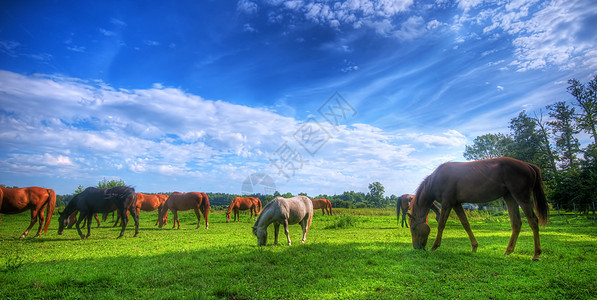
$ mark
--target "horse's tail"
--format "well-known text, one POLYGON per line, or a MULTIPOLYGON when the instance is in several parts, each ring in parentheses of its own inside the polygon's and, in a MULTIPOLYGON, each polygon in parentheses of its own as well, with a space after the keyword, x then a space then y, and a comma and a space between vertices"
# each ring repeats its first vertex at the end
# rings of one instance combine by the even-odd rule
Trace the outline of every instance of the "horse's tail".
POLYGON ((203 199, 203 201, 201 203, 200 207, 203 212, 208 212, 210 208, 210 202, 208 197, 207 194, 202 192, 201 194, 203 199))
POLYGON ((259 209, 258 214, 260 214, 262 210, 262 203, 260 199, 256 197, 258 203, 258 207, 259 209))
POLYGON ((45 223, 44 225, 44 229, 43 233, 45 234, 47 231, 49 227, 50 223, 55 207, 56 201, 56 197, 55 192, 51 189, 47 189, 47 191, 49 195, 47 205, 48 205, 45 223))
POLYGON ((535 171, 535 181, 533 187, 533 194, 535 210, 537 215, 539 219, 539 223, 545 228, 547 222, 548 216, 548 209, 546 197, 544 191, 542 178, 541 171, 539 167, 533 164, 529 164, 531 168, 535 171))
POLYGON ((328 207, 330 216, 333 215, 332 210, 332 205, 330 200, 328 199, 326 199, 326 203, 328 207))

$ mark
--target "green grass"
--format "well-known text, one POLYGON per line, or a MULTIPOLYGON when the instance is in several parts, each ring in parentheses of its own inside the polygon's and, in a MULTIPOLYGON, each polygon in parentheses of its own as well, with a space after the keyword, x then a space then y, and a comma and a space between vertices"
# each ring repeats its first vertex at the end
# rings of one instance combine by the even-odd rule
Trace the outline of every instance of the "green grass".
MULTIPOLYGON (((456 218, 449 219, 440 248, 434 252, 413 250, 409 230, 398 225, 393 210, 358 209, 354 210, 338 209, 333 217, 316 214, 305 245, 300 243, 301 231, 298 225, 289 226, 293 246, 274 246, 258 247, 247 215, 241 215, 241 222, 226 224, 223 212, 211 212, 209 229, 195 229, 196 220, 192 212, 180 214, 182 230, 171 229, 171 223, 161 230, 154 226, 156 213, 142 213, 139 237, 133 239, 134 229, 128 227, 123 238, 116 239, 120 229, 109 227, 93 228, 89 240, 79 240, 75 229, 66 230, 62 236, 57 234, 57 215, 53 221, 49 232, 39 238, 18 238, 28 224, 28 214, 2 215, 0 226, 0 299, 55 298, 80 298, 197 299, 219 298, 228 299, 322 299, 341 298, 360 299, 383 298, 444 299, 448 298, 487 299, 597 298, 597 224, 583 216, 552 216, 546 228, 540 231, 543 253, 540 261, 530 261, 533 254, 533 239, 528 224, 524 224, 514 254, 503 256, 510 234, 509 218, 502 214, 470 213, 471 226, 479 242, 478 253, 471 253, 469 239, 456 218)), ((436 233, 436 221, 430 217, 431 231, 429 247, 436 233)), ((269 245, 273 240, 273 228, 269 227, 269 245)), ((281 231, 280 240, 286 239, 281 231)))

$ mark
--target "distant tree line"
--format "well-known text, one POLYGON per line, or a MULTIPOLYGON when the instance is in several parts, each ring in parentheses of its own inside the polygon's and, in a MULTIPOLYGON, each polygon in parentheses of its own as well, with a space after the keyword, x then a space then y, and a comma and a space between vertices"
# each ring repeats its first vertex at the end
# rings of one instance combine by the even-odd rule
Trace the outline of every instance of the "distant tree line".
POLYGON ((574 100, 568 101, 558 101, 545 107, 546 116, 542 111, 531 115, 523 111, 509 122, 510 133, 485 134, 476 138, 471 145, 466 146, 464 156, 467 160, 476 160, 507 156, 538 165, 542 170, 548 200, 555 206, 565 209, 580 206, 587 207, 597 199, 597 75, 585 85, 574 78, 569 80, 567 89, 574 100), (587 135, 589 139, 588 145, 582 146, 578 138, 583 133, 587 135))

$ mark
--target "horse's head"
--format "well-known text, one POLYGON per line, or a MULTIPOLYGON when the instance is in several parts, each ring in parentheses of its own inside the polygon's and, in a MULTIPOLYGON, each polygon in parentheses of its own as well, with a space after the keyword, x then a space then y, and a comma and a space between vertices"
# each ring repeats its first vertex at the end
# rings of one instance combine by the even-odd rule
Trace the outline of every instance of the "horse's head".
POLYGON ((226 223, 229 223, 229 221, 231 214, 232 213, 228 212, 226 214, 226 223))
POLYGON ((267 243, 267 229, 265 228, 254 226, 253 228, 252 226, 253 232, 253 233, 257 238, 258 246, 265 246, 267 243))
POLYGON ((58 234, 60 235, 63 233, 64 229, 67 225, 68 219, 68 215, 63 212, 58 211, 59 215, 60 215, 59 219, 59 223, 58 234))
POLYGON ((430 233, 430 228, 427 222, 427 217, 418 218, 414 216, 409 214, 409 221, 412 239, 413 247, 415 249, 421 249, 425 250, 426 245, 428 240, 428 237, 430 233))

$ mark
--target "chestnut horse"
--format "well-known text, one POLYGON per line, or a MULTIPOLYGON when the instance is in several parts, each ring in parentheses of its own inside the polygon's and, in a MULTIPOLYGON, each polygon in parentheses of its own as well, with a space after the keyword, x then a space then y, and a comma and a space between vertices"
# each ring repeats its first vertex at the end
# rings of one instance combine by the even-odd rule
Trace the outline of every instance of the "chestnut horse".
POLYGON ((284 225, 288 245, 292 245, 289 236, 288 225, 300 223, 303 233, 302 243, 305 243, 307 234, 312 222, 313 212, 313 208, 312 203, 308 197, 304 196, 297 196, 290 198, 277 197, 266 205, 252 228, 254 234, 257 238, 258 246, 262 246, 267 244, 267 227, 273 222, 275 231, 274 240, 274 245, 278 245, 278 236, 280 224, 284 225))
POLYGON ((53 190, 39 187, 9 188, 0 187, 0 213, 5 214, 16 214, 21 213, 27 210, 31 210, 31 220, 30 224, 20 238, 26 237, 33 226, 39 219, 39 228, 35 238, 41 235, 43 225, 43 233, 47 232, 55 208, 56 198, 55 192, 53 190), (47 215, 44 222, 44 211, 47 207, 47 215))
POLYGON ((234 209, 234 217, 233 222, 235 221, 240 222, 240 218, 239 213, 240 210, 250 210, 251 216, 249 217, 249 221, 254 216, 255 219, 260 212, 262 208, 262 204, 259 198, 253 197, 236 197, 230 204, 228 209, 226 213, 226 223, 228 223, 231 216, 231 213, 234 209))
MULTIPOLYGON (((80 219, 77 221, 76 226, 79 234, 82 239, 87 239, 90 235, 90 227, 91 219, 94 213, 105 213, 117 210, 117 213, 124 217, 126 210, 130 211, 133 216, 135 223, 135 238, 138 234, 139 228, 139 219, 136 207, 136 194, 134 188, 123 186, 118 186, 107 189, 100 189, 92 187, 88 187, 82 192, 76 195, 67 205, 64 211, 60 213, 58 234, 62 234, 65 226, 65 220, 77 209, 80 213, 80 219), (80 223, 86 218, 87 220, 87 236, 83 235, 80 228, 80 223)), ((122 229, 118 238, 122 237, 129 219, 127 214, 123 219, 122 229)))
MULTIPOLYGON (((137 200, 136 204, 137 210, 137 214, 139 215, 141 210, 149 212, 158 210, 158 218, 159 216, 159 210, 167 199, 167 195, 161 195, 155 194, 149 195, 141 193, 137 193, 137 200)), ((117 217, 113 227, 117 226, 118 222, 121 220, 121 216, 117 214, 117 217)), ((157 220, 155 225, 158 225, 159 220, 157 220)), ((127 213, 128 216, 128 210, 127 213)))
POLYGON ((331 202, 327 199, 311 199, 313 205, 313 209, 317 209, 321 208, 322 210, 323 215, 327 214, 325 213, 327 212, 331 217, 332 213, 332 207, 331 202))
POLYGON ((472 251, 476 252, 478 243, 473 234, 461 203, 482 203, 491 201, 501 198, 505 200, 510 218, 512 231, 510 241, 504 254, 513 253, 522 224, 519 209, 520 205, 533 232, 534 242, 534 253, 533 260, 538 260, 542 251, 540 245, 538 223, 545 227, 548 216, 548 209, 542 181, 540 168, 535 165, 511 158, 503 157, 478 161, 466 162, 449 162, 441 165, 421 183, 417 190, 416 197, 411 206, 412 215, 410 215, 412 241, 414 249, 425 249, 430 230, 426 217, 429 210, 434 200, 440 201, 442 207, 436 239, 431 250, 437 249, 441 244, 442 233, 451 210, 454 209, 469 237, 472 247, 472 251))
POLYGON ((160 229, 164 224, 168 210, 172 211, 174 217, 173 228, 175 228, 178 222, 178 229, 180 229, 180 223, 177 212, 194 209, 198 223, 196 229, 198 229, 200 225, 200 211, 205 219, 206 227, 204 228, 208 229, 208 216, 210 208, 210 203, 208 197, 205 193, 191 192, 185 193, 173 192, 168 198, 160 210, 158 218, 160 229))
MULTIPOLYGON (((402 220, 401 225, 403 228, 406 224, 406 228, 409 228, 406 218, 410 205, 411 201, 415 198, 415 195, 409 194, 403 194, 398 198, 396 206, 397 212, 397 221, 400 222, 400 215, 402 215, 402 220)), ((435 213, 436 215, 436 221, 439 221, 440 211, 439 207, 434 203, 431 208, 435 213)))
MULTIPOLYGON (((65 224, 64 225, 70 230, 75 223, 76 225, 77 219, 78 210, 76 210, 66 219, 64 220, 65 224)), ((95 219, 97 223, 97 227, 99 228, 100 226, 100 222, 98 216, 97 218, 97 214, 93 214, 93 216, 95 219)), ((87 220, 85 219, 83 219, 83 223, 81 226, 81 228, 85 228, 87 220)), ((107 218, 107 212, 105 215, 105 218, 107 218)))

